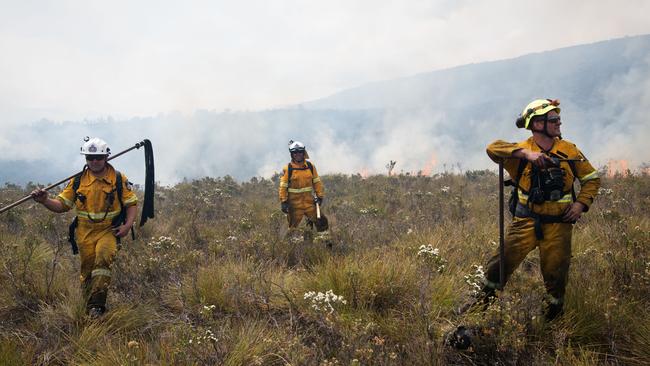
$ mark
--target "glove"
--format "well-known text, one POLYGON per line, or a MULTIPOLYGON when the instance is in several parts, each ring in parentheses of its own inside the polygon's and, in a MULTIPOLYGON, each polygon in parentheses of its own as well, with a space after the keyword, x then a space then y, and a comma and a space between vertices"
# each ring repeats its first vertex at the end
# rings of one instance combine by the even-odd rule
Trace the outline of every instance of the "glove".
POLYGON ((288 214, 289 210, 289 203, 285 201, 281 203, 281 211, 286 214, 288 214))
POLYGON ((321 197, 314 197, 314 204, 317 204, 321 206, 323 205, 323 198, 321 197))

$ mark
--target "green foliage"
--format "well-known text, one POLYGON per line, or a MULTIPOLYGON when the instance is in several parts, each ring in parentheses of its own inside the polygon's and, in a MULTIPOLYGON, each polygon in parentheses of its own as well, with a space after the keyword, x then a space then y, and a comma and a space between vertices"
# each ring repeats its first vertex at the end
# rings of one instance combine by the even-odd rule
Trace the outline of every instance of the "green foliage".
MULTIPOLYGON (((601 193, 592 208, 574 228, 572 261, 564 317, 549 324, 542 318, 544 290, 536 251, 532 252, 488 311, 457 316, 454 310, 470 296, 473 289, 465 282, 497 251, 497 177, 491 171, 469 171, 462 174, 375 176, 370 177, 335 175, 322 177, 328 193, 324 209, 332 228, 326 235, 317 234, 305 226, 289 232, 285 216, 278 211, 277 180, 255 179, 239 184, 230 177, 186 181, 171 187, 157 187, 155 219, 139 230, 137 240, 125 239, 115 262, 107 315, 95 321, 86 318, 78 280, 78 258, 71 255, 65 236, 71 214, 55 215, 30 202, 0 216, 0 359, 6 364, 174 365, 181 364, 272 365, 549 364, 576 365, 650 363, 650 246, 650 177, 643 175, 604 179, 601 193), (466 351, 456 351, 444 343, 449 331, 462 324, 473 330, 474 346, 466 351)), ((26 190, 14 185, 0 189, 5 203, 26 195, 26 190)))

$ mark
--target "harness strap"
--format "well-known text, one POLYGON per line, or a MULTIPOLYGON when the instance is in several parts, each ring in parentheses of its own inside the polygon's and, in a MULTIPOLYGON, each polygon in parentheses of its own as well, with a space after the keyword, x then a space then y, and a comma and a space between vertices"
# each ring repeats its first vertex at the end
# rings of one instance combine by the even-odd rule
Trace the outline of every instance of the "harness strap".
POLYGON ((544 239, 542 227, 542 224, 551 223, 557 223, 574 224, 576 221, 569 222, 565 222, 561 216, 539 214, 532 211, 527 207, 518 202, 516 209, 515 216, 521 218, 534 218, 535 232, 536 238, 540 240, 544 239))
POLYGON ((574 203, 577 199, 577 198, 574 186, 575 179, 579 179, 576 170, 575 162, 571 160, 572 161, 568 161, 568 163, 572 172, 572 174, 574 178, 571 185, 571 189, 572 199, 574 203))
MULTIPOLYGON (((106 210, 103 218, 97 220, 91 217, 90 214, 86 214, 88 219, 95 223, 101 222, 107 218, 109 211, 113 204, 115 197, 112 195, 117 194, 118 201, 120 205, 120 212, 112 221, 112 225, 115 226, 125 222, 126 216, 122 197, 123 191, 123 181, 121 173, 115 169, 116 177, 116 186, 108 198, 106 210)), ((74 194, 73 202, 80 201, 83 205, 86 200, 85 196, 78 193, 78 190, 80 186, 81 178, 87 170, 87 166, 84 166, 81 174, 74 177, 72 186, 74 194)), ((68 240, 71 246, 72 251, 74 255, 78 254, 78 247, 75 236, 76 229, 78 225, 78 217, 77 215, 69 226, 69 236, 68 240)), ((135 239, 134 230, 132 226, 131 230, 132 238, 135 239)), ((118 244, 121 242, 119 236, 117 239, 118 244)))
POLYGON ((524 159, 520 159, 518 167, 516 176, 514 178, 514 182, 512 178, 504 181, 504 186, 513 186, 510 197, 509 202, 509 211, 513 217, 515 214, 516 206, 519 202, 519 197, 518 193, 519 189, 519 181, 526 166, 528 162, 524 159))
MULTIPOLYGON (((521 159, 518 169, 517 177, 514 182, 512 180, 508 180, 504 182, 504 186, 513 186, 520 189, 524 194, 528 195, 529 191, 526 190, 519 186, 519 180, 527 162, 525 159, 521 159)), ((568 163, 572 172, 573 178, 570 191, 562 191, 564 196, 570 192, 572 196, 572 201, 575 202, 577 197, 573 183, 578 176, 577 173, 577 169, 575 165, 575 161, 570 160, 566 162, 568 163)), ((518 192, 517 195, 517 200, 518 198, 518 192)))
POLYGON ((287 168, 288 172, 288 183, 290 183, 291 178, 293 170, 304 170, 309 169, 313 177, 313 166, 311 162, 309 161, 305 161, 307 166, 307 168, 304 167, 300 168, 293 168, 291 163, 289 163, 287 168))
POLYGON ((522 174, 528 162, 527 160, 523 159, 519 159, 520 161, 518 166, 517 173, 514 179, 509 179, 505 181, 504 182, 504 186, 514 186, 516 189, 519 185, 519 182, 522 174))
POLYGON ((288 164, 287 169, 287 177, 288 175, 287 184, 287 193, 301 193, 313 191, 313 184, 317 182, 313 178, 313 164, 309 161, 305 161, 307 167, 297 168, 293 168, 291 163, 288 164), (309 169, 312 175, 312 186, 303 188, 290 188, 291 178, 293 170, 306 170, 309 169))

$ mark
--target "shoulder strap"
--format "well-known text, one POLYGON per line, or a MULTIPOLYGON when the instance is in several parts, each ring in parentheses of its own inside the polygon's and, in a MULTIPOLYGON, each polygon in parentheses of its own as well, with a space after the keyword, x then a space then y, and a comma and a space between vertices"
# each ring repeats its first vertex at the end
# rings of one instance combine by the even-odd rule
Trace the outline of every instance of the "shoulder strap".
POLYGON ((120 209, 123 210, 123 201, 122 197, 123 191, 123 185, 122 176, 120 172, 116 170, 115 169, 116 177, 116 191, 119 203, 120 203, 120 209))
POLYGON ((81 178, 85 173, 88 168, 87 165, 84 165, 84 166, 81 173, 79 175, 75 176, 73 180, 73 184, 72 188, 75 195, 76 196, 78 188, 79 188, 80 184, 81 178))
MULTIPOLYGON (((292 165, 290 162, 287 167, 288 177, 288 182, 290 182, 293 170, 295 170, 292 166, 292 165)), ((313 175, 313 168, 314 170, 312 163, 308 161, 306 161, 306 165, 313 175)), ((303 170, 306 168, 299 168, 296 170, 303 170)))
POLYGON ((84 165, 82 172, 78 175, 74 177, 72 187, 74 196, 73 198, 73 202, 75 202, 79 196, 78 196, 77 192, 80 186, 81 177, 83 176, 87 169, 87 165, 84 165))
POLYGON ((516 186, 520 185, 519 184, 519 181, 524 170, 528 162, 526 159, 520 159, 520 161, 518 167, 517 174, 514 181, 516 186))
POLYGON ((575 179, 579 179, 579 178, 577 174, 577 170, 575 165, 575 161, 569 160, 568 163, 572 172, 573 177, 573 181, 571 183, 571 189, 572 199, 574 203, 577 199, 574 186, 575 179))
POLYGON ((80 185, 81 176, 82 174, 75 176, 73 181, 73 185, 72 187, 75 194, 76 196, 77 192, 77 191, 80 185))
POLYGON ((528 162, 526 159, 518 159, 520 160, 517 171, 516 176, 511 179, 505 181, 504 184, 506 186, 513 186, 517 188, 519 186, 519 182, 523 172, 528 162))

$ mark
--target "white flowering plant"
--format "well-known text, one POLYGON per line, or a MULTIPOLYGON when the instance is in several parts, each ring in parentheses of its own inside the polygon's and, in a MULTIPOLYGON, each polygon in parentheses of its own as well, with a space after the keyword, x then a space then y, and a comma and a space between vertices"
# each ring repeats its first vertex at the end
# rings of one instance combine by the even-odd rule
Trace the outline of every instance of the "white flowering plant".
POLYGON ((440 255, 440 250, 437 248, 435 248, 430 244, 426 245, 421 245, 418 250, 417 257, 421 259, 424 263, 435 271, 435 272, 442 273, 446 267, 448 262, 440 255))
POLYGON ((485 272, 484 274, 483 266, 474 264, 471 267, 473 271, 471 274, 464 276, 465 282, 470 288, 472 295, 476 295, 480 292, 483 287, 483 281, 485 277, 485 272))
POLYGON ((304 295, 304 299, 309 301, 311 303, 311 307, 318 312, 325 312, 331 315, 335 310, 335 306, 340 305, 338 304, 344 305, 348 303, 343 296, 334 294, 332 289, 325 291, 325 293, 312 291, 306 292, 304 295))
POLYGON ((176 249, 180 247, 171 237, 165 236, 159 236, 158 238, 152 237, 150 242, 146 244, 152 249, 157 251, 164 250, 172 249, 176 249))

